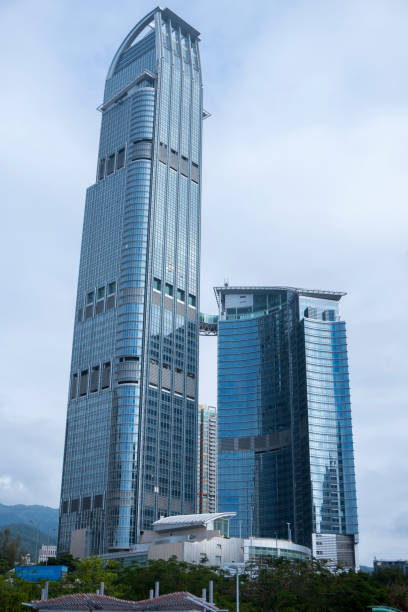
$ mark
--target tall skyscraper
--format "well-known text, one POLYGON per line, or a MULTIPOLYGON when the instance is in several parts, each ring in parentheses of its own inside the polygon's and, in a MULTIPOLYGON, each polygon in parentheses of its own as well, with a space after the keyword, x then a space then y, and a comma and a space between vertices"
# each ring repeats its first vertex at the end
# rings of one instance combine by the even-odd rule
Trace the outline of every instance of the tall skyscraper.
POLYGON ((102 120, 96 182, 87 190, 77 297, 60 508, 59 551, 70 550, 71 533, 83 534, 87 552, 96 553, 127 548, 138 541, 139 534, 162 515, 194 512, 196 503, 196 464, 198 364, 201 136, 203 111, 198 32, 170 10, 155 8, 133 28, 118 49, 109 68, 101 110, 102 120))
POLYGON ((219 439, 218 474, 218 511, 235 511, 238 516, 231 521, 230 536, 292 537, 295 542, 313 548, 314 555, 321 558, 329 557, 346 565, 354 566, 358 531, 350 398, 347 348, 345 323, 339 316, 339 302, 344 293, 277 287, 224 287, 215 288, 219 309, 218 336, 218 435, 219 439))
POLYGON ((198 480, 197 485, 197 509, 199 513, 213 513, 217 511, 217 411, 216 407, 203 404, 199 404, 198 409, 198 455, 197 459, 198 463, 197 476, 198 480))

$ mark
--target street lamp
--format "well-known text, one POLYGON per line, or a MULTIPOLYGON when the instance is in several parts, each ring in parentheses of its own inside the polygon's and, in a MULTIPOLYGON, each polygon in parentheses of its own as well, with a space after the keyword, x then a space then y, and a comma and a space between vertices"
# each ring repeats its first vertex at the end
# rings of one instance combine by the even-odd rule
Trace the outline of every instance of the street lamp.
POLYGON ((236 612, 239 612, 240 605, 239 598, 239 569, 237 566, 236 571, 236 612))
POLYGON ((48 565, 48 557, 49 549, 50 531, 56 532, 56 528, 52 528, 48 527, 47 533, 48 531, 47 542, 47 549, 46 560, 46 565, 48 565))
POLYGON ((239 574, 243 571, 245 570, 245 563, 228 563, 228 568, 235 569, 236 571, 236 612, 240 612, 240 603, 239 582, 239 574))
POLYGON ((39 532, 39 524, 32 520, 29 520, 29 522, 33 524, 37 528, 36 541, 35 558, 35 562, 37 565, 38 561, 38 550, 39 532))

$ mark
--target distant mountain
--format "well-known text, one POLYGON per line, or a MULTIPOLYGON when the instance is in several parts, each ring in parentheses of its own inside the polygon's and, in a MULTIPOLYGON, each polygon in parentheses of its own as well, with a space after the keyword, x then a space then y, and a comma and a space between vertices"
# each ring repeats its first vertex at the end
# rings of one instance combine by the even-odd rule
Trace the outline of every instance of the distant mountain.
POLYGON ((373 570, 373 566, 368 566, 360 565, 360 571, 367 573, 373 573, 374 569, 373 570))
POLYGON ((47 533, 48 529, 58 528, 58 509, 40 505, 15 505, 9 506, 0 504, 0 526, 16 524, 28 524, 36 529, 38 527, 42 532, 47 533))
POLYGON ((57 532, 50 529, 49 534, 41 531, 39 531, 37 536, 37 529, 27 524, 8 524, 0 527, 0 531, 4 531, 6 528, 10 530, 10 533, 13 538, 20 537, 22 548, 31 554, 31 560, 36 563, 39 559, 35 557, 36 549, 38 554, 42 544, 46 544, 55 545, 57 542, 57 532))

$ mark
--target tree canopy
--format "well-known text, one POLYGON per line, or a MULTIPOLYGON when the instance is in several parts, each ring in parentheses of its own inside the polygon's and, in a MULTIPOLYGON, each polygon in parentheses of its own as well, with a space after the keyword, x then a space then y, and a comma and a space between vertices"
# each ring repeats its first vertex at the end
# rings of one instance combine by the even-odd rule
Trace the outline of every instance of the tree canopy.
MULTIPOLYGON (((261 568, 249 568, 246 574, 240 575, 240 588, 241 612, 367 612, 370 606, 383 604, 403 610, 408 610, 408 578, 399 570, 382 570, 373 574, 339 570, 333 574, 320 562, 292 562, 281 558, 272 560, 261 568)), ((159 581, 161 594, 182 590, 189 591, 199 596, 203 587, 207 588, 210 580, 214 581, 214 600, 219 607, 235 612, 235 577, 218 569, 199 564, 179 563, 174 557, 168 561, 150 561, 144 566, 132 565, 127 567, 117 562, 103 563, 98 557, 76 560, 67 557, 64 561, 69 562, 70 570, 67 576, 56 582, 49 582, 49 597, 75 592, 95 592, 104 581, 106 594, 135 601, 148 598, 150 589, 159 581)), ((0 575, 0 609, 9 612, 21 611, 21 602, 39 598, 42 585, 26 582, 10 573, 0 575)))

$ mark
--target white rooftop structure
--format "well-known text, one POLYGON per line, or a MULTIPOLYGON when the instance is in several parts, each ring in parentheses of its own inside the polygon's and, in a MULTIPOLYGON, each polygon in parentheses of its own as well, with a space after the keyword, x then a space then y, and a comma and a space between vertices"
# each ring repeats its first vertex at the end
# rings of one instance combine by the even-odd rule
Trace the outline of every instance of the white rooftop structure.
POLYGON ((154 531, 167 531, 171 529, 185 529, 193 527, 206 527, 211 523, 218 519, 227 519, 236 516, 236 512, 221 512, 219 513, 205 513, 201 514, 179 515, 165 517, 158 520, 153 523, 153 527, 154 531))

